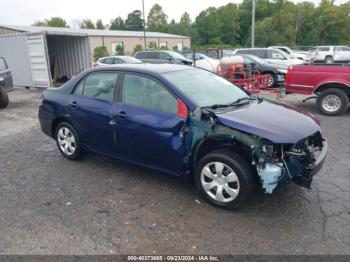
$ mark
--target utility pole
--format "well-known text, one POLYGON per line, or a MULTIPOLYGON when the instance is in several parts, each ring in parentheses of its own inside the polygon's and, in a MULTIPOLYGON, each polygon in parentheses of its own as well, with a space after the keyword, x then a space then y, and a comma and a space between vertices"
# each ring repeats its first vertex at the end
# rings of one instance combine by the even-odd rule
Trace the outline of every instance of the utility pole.
POLYGON ((251 33, 251 47, 253 48, 255 45, 255 21, 256 5, 256 0, 252 0, 252 16, 251 33))
POLYGON ((143 23, 144 39, 144 50, 147 50, 147 46, 146 35, 146 27, 145 29, 146 25, 145 14, 145 9, 144 0, 142 0, 143 10, 143 23))

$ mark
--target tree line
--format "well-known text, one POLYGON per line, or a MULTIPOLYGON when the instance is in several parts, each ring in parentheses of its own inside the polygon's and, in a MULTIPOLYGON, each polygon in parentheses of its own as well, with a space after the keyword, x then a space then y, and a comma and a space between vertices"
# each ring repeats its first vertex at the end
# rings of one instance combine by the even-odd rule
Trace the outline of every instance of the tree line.
MULTIPOLYGON (((316 5, 310 1, 296 3, 286 0, 257 0, 256 11, 256 25, 255 40, 256 46, 282 45, 295 46, 307 46, 329 44, 350 44, 350 1, 344 4, 336 5, 333 0, 321 0, 320 4, 316 5)), ((231 3, 217 8, 211 7, 203 10, 193 21, 188 13, 184 12, 178 22, 174 19, 170 19, 159 4, 155 4, 148 13, 145 27, 147 31, 154 31, 187 36, 191 37, 193 47, 241 47, 250 45, 251 37, 252 0, 244 0, 239 4, 231 3)), ((102 23, 101 18, 94 23, 89 18, 78 22, 79 28, 142 31, 144 26, 141 10, 135 10, 128 14, 125 20, 120 16, 112 19, 108 25, 102 23)), ((67 21, 59 17, 54 17, 49 20, 39 21, 33 25, 68 27, 67 21)))

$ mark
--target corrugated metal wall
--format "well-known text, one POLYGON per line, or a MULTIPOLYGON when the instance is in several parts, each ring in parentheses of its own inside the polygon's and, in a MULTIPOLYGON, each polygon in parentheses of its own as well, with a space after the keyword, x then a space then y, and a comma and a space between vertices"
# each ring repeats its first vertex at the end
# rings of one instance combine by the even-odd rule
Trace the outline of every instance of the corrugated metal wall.
POLYGON ((16 86, 33 86, 32 74, 31 71, 29 54, 27 44, 27 34, 15 34, 13 35, 6 35, 0 37, 0 56, 5 58, 10 69, 12 73, 14 84, 16 86))
POLYGON ((50 66, 53 71, 52 75, 53 79, 59 77, 66 76, 70 78, 91 67, 90 54, 89 40, 87 36, 55 35, 47 34, 47 43, 48 51, 50 59, 50 66))

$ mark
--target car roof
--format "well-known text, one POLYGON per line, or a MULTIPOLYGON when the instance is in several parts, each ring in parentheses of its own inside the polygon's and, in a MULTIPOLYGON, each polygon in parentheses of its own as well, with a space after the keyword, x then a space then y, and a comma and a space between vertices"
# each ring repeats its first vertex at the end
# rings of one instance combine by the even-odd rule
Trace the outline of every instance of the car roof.
POLYGON ((93 71, 116 71, 120 70, 125 71, 130 71, 142 73, 157 74, 161 74, 175 71, 188 70, 192 70, 195 68, 194 67, 182 65, 172 64, 123 64, 121 65, 117 65, 105 67, 98 67, 90 70, 93 71))

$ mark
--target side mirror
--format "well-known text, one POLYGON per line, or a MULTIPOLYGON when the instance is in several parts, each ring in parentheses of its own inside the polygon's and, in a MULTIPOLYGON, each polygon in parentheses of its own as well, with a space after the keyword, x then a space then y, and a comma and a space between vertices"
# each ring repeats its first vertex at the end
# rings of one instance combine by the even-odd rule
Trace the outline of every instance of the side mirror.
POLYGON ((4 78, 0 77, 0 85, 4 85, 4 78))
POLYGON ((167 59, 168 61, 172 61, 172 57, 169 56, 167 59))

